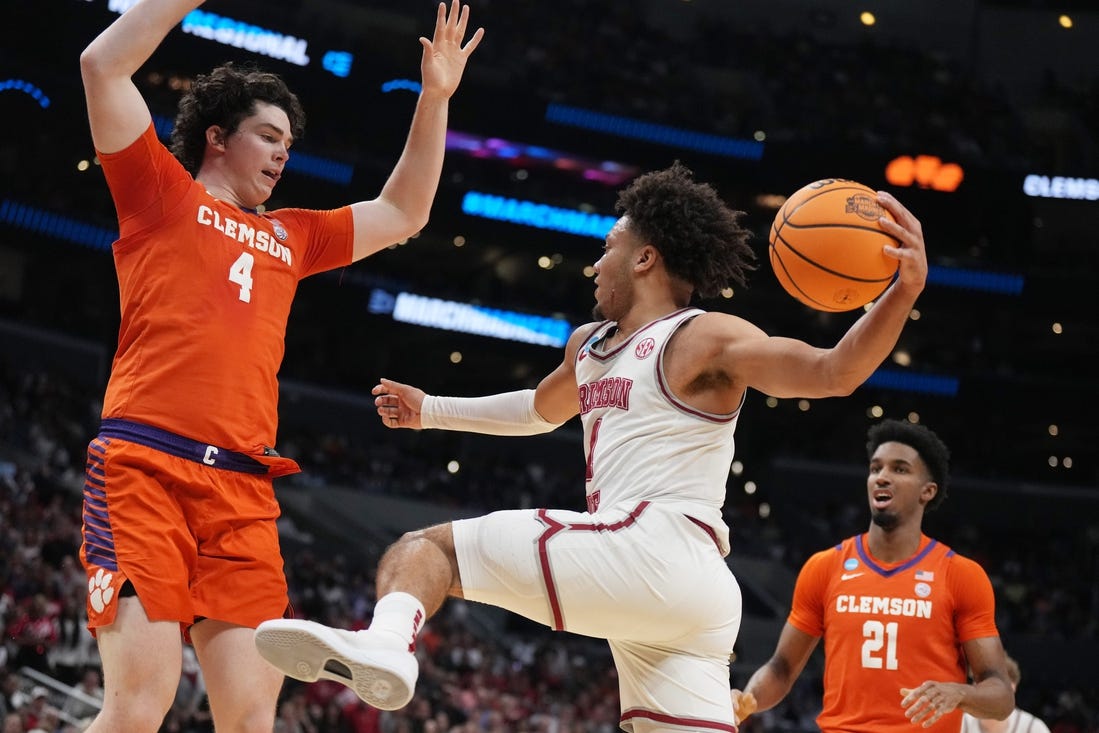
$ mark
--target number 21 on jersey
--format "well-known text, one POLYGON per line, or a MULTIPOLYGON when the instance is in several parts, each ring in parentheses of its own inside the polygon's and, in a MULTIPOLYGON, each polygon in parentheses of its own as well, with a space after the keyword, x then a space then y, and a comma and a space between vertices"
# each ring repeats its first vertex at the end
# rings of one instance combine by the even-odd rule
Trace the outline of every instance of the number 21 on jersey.
POLYGON ((863 625, 862 665, 864 668, 898 670, 897 649, 897 642, 898 622, 883 623, 877 620, 866 620, 863 625))
POLYGON ((228 277, 229 281, 240 286, 239 299, 243 302, 250 303, 250 295, 253 285, 253 280, 251 275, 254 262, 254 256, 248 252, 243 252, 230 267, 228 277))

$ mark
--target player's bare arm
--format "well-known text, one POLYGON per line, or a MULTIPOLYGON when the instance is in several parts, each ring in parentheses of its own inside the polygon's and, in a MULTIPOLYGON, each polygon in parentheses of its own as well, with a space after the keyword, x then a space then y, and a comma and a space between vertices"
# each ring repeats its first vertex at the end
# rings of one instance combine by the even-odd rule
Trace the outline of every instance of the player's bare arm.
POLYGON ((741 723, 753 712, 767 710, 778 704, 789 692, 793 684, 801 673, 820 639, 805 633, 786 622, 772 657, 751 676, 743 691, 733 689, 731 692, 738 719, 741 723))
POLYGON ((562 362, 549 374, 540 381, 535 394, 535 406, 539 413, 548 421, 559 424, 564 422, 579 414, 579 404, 575 370, 576 356, 586 339, 592 332, 596 324, 592 323, 581 326, 573 331, 565 347, 562 362))
POLYGON ((149 58, 172 28, 190 12, 201 4, 201 0, 143 0, 132 7, 102 32, 81 54, 80 63, 93 144, 98 152, 111 153, 125 149, 146 130, 151 122, 151 112, 131 78, 149 58))
POLYGON ((900 692, 906 716, 914 723, 927 727, 933 725, 943 716, 958 708, 978 718, 1001 720, 1006 719, 1015 707, 1015 697, 1007 672, 1006 657, 999 637, 988 637, 968 641, 962 645, 974 680, 972 684, 926 681, 914 688, 902 688, 900 692))
POLYGON ((857 320, 834 347, 820 348, 795 339, 767 336, 764 332, 741 319, 726 314, 714 313, 697 319, 691 328, 698 331, 697 338, 710 344, 705 353, 713 355, 706 361, 712 373, 727 375, 729 383, 740 388, 749 387, 775 397, 804 397, 813 398, 848 395, 864 382, 892 351, 926 280, 927 264, 919 222, 889 196, 883 195, 882 200, 901 223, 892 231, 904 243, 904 247, 890 248, 901 261, 899 278, 868 311, 857 320))
POLYGON ((468 59, 482 39, 485 30, 478 28, 463 46, 469 25, 470 7, 453 0, 448 13, 445 3, 439 3, 432 40, 420 37, 423 52, 421 66, 422 87, 404 150, 377 199, 352 204, 354 227, 353 259, 358 260, 394 243, 407 239, 426 225, 439 182, 444 156, 449 100, 458 87, 468 59))

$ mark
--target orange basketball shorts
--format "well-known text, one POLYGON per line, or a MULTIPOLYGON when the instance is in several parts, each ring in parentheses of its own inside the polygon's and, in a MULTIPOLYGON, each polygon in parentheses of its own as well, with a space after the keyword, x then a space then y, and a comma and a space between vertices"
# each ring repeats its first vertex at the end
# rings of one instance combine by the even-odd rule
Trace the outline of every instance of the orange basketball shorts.
POLYGON ((91 630, 114 623, 121 587, 129 580, 149 619, 177 621, 185 634, 194 622, 206 617, 253 628, 264 620, 283 616, 289 603, 276 523, 280 510, 274 495, 272 477, 299 471, 293 460, 277 457, 243 455, 191 440, 148 426, 116 419, 104 421, 99 435, 89 444, 85 474, 81 559, 88 576, 87 623, 91 630))

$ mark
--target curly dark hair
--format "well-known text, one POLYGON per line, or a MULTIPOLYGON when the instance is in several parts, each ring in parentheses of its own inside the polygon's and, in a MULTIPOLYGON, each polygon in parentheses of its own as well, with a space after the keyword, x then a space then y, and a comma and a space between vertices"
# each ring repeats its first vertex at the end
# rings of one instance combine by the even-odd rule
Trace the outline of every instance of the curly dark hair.
POLYGON ((927 507, 928 512, 936 508, 946 499, 949 476, 950 451, 938 435, 925 426, 904 421, 886 419, 868 429, 867 458, 872 458, 874 453, 881 444, 888 442, 896 442, 913 448, 927 467, 932 479, 938 486, 938 491, 927 507))
POLYGON ((231 62, 217 67, 207 74, 198 76, 187 93, 181 98, 170 141, 170 150, 192 175, 196 175, 202 162, 206 147, 205 132, 212 125, 220 126, 228 133, 234 132, 244 118, 254 113, 256 102, 264 102, 281 108, 289 118, 292 136, 297 140, 304 134, 305 113, 298 99, 278 75, 250 67, 238 67, 231 62))
POLYGON ((756 255, 748 243, 750 231, 740 226, 739 221, 744 212, 731 209, 721 199, 712 186, 694 181, 690 170, 677 160, 671 167, 640 176, 618 195, 616 210, 629 218, 631 230, 660 251, 670 274, 688 283, 704 298, 716 297, 723 289, 733 284, 745 285, 747 272, 755 268, 756 255))

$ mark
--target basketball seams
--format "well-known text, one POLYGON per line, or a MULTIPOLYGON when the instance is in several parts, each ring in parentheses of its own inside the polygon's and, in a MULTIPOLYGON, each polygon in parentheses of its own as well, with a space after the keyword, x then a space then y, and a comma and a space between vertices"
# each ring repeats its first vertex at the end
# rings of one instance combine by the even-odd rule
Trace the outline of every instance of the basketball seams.
MULTIPOLYGON (((803 253, 791 245, 780 233, 776 232, 776 240, 780 242, 794 254, 806 262, 822 271, 840 278, 860 283, 872 284, 877 283, 887 283, 892 281, 895 277, 895 273, 883 278, 863 278, 837 271, 821 264, 803 253)), ((772 242, 769 246, 774 249, 774 245, 772 242)))
MULTIPOLYGON (((776 272, 776 277, 787 291, 804 304, 821 311, 838 313, 852 310, 866 304, 862 303, 854 306, 837 306, 817 300, 802 289, 788 269, 778 248, 773 245, 769 245, 769 250, 771 257, 772 270, 776 272), (779 276, 775 269, 776 261, 783 275, 779 276), (797 291, 795 294, 791 288, 797 291)), ((831 272, 825 268, 818 265, 791 248, 783 241, 783 246, 796 254, 810 265, 841 280, 854 281, 851 277, 831 272)), ((879 280, 864 281, 864 285, 871 285, 882 282, 882 288, 864 302, 871 302, 881 296, 892 280, 892 275, 887 281, 879 280)))
POLYGON ((878 227, 867 226, 851 224, 833 223, 819 224, 798 224, 790 222, 783 222, 783 228, 788 227, 792 229, 804 230, 821 228, 826 229, 851 229, 859 231, 864 231, 874 234, 879 234, 888 238, 899 244, 901 240, 878 227))
POLYGON ((813 298, 802 289, 793 278, 788 271, 780 253, 773 245, 769 245, 772 265, 772 270, 776 261, 781 268, 787 282, 801 294, 799 298, 805 304, 818 309, 830 312, 842 312, 840 309, 821 302, 813 298))

